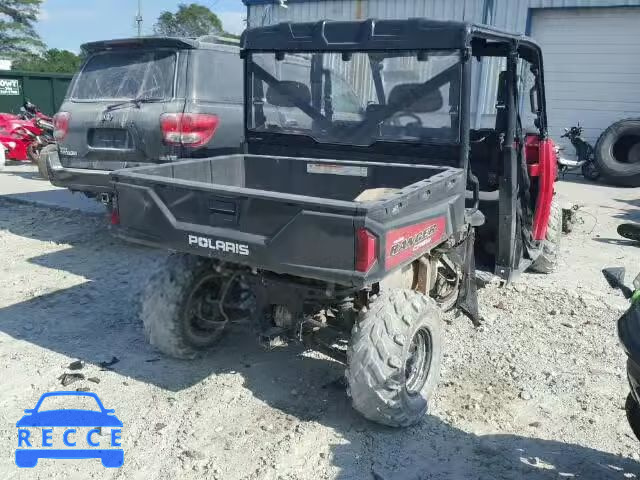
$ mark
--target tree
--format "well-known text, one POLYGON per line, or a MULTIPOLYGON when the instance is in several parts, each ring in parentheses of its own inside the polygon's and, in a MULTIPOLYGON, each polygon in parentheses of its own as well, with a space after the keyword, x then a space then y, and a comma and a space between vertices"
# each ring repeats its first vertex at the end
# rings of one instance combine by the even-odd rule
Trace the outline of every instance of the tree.
POLYGON ((17 54, 31 53, 45 47, 35 30, 33 25, 37 20, 41 5, 43 0, 2 0, 0 3, 0 56, 14 59, 17 54))
POLYGON ((34 72, 61 73, 75 73, 79 68, 83 60, 83 57, 67 50, 50 49, 40 54, 30 53, 19 55, 13 65, 14 70, 34 72))
POLYGON ((154 27, 154 31, 157 35, 168 36, 191 37, 197 37, 209 34, 214 34, 223 33, 223 28, 222 23, 218 16, 207 7, 194 3, 190 4, 180 4, 176 13, 165 11, 161 13, 154 27))

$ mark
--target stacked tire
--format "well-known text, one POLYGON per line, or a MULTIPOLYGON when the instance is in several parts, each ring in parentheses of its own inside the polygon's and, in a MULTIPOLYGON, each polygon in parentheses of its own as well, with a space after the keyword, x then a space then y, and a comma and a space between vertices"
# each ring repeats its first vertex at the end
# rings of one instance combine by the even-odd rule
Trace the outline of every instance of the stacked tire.
POLYGON ((598 169, 607 180, 614 185, 634 187, 640 186, 640 118, 635 119, 627 119, 616 122, 604 131, 597 142, 595 150, 595 161, 598 169))

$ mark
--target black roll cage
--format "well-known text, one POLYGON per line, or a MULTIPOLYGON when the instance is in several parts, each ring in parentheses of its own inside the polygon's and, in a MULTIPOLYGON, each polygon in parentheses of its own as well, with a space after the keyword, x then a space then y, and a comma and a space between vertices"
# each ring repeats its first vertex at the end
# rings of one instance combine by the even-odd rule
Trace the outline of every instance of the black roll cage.
MULTIPOLYGON (((285 23, 246 30, 243 35, 241 55, 245 60, 245 79, 250 78, 251 53, 306 52, 347 52, 460 50, 462 70, 460 88, 461 98, 459 114, 460 134, 459 144, 445 147, 458 159, 454 166, 464 169, 474 189, 474 203, 477 210, 479 198, 479 186, 469 167, 470 154, 471 80, 471 58, 496 57, 506 58, 506 82, 502 85, 503 91, 505 123, 502 127, 500 152, 503 171, 499 180, 498 221, 498 245, 496 255, 496 274, 508 281, 521 269, 519 253, 523 247, 519 232, 522 211, 530 207, 530 180, 524 164, 524 134, 521 123, 518 84, 519 59, 530 62, 536 83, 530 94, 536 101, 536 125, 540 139, 545 140, 548 135, 543 61, 540 47, 530 38, 480 25, 458 22, 423 19, 393 20, 369 20, 365 21, 298 23, 285 23)), ((265 144, 273 141, 276 149, 287 148, 277 140, 277 135, 253 134, 249 131, 249 102, 253 101, 251 85, 245 80, 245 133, 249 150, 253 142, 265 144)), ((341 145, 341 150, 353 150, 354 158, 375 154, 378 149, 366 149, 341 145)), ((413 145, 403 147, 400 143, 393 152, 394 156, 411 155, 413 145)), ((328 144, 318 148, 317 153, 330 152, 336 147, 328 144)), ((420 157, 432 158, 428 151, 419 153, 420 157)), ((376 81, 375 90, 380 94, 381 83, 376 81)), ((443 148, 433 146, 423 148, 443 148)))
MULTIPOLYGON (((543 86, 544 81, 541 49, 533 40, 527 37, 502 31, 485 26, 459 22, 415 18, 406 20, 374 20, 337 22, 324 20, 310 23, 286 23, 249 29, 244 32, 241 41, 241 55, 245 60, 245 80, 256 71, 250 57, 252 53, 308 53, 351 52, 460 50, 462 67, 460 116, 460 132, 456 166, 467 170, 470 150, 470 132, 471 65, 469 60, 473 57, 502 57, 507 58, 511 55, 527 60, 535 68, 538 113, 537 125, 541 139, 547 137, 546 99, 543 86)), ((250 144, 254 139, 248 127, 252 100, 252 85, 245 81, 245 137, 250 144)), ((519 105, 515 103, 510 110, 507 104, 509 121, 516 130, 518 120, 516 111, 519 105)), ((303 107, 302 111, 321 122, 326 120, 324 115, 319 115, 303 107)), ((376 92, 380 96, 382 84, 374 76, 376 92)), ((506 73, 511 80, 517 79, 517 71, 506 73)), ((255 140, 261 141, 270 135, 258 135, 255 140)), ((311 98, 320 98, 316 94, 311 98)))

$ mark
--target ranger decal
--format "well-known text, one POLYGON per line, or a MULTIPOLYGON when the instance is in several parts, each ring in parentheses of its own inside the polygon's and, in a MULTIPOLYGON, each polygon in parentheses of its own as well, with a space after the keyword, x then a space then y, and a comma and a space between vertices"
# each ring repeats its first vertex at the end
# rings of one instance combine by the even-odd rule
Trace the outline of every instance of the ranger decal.
POLYGON ((406 261, 419 256, 425 253, 431 248, 439 243, 446 233, 446 217, 440 217, 430 221, 390 231, 387 235, 386 240, 385 268, 389 270, 406 261))

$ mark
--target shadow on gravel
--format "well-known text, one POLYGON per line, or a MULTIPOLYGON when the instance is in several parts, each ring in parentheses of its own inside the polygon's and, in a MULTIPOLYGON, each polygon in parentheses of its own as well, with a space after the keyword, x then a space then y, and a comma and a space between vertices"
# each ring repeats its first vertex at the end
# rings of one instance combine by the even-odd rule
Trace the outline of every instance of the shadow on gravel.
POLYGON ((622 246, 632 246, 639 247, 640 243, 625 239, 619 238, 593 238, 594 241, 599 243, 615 245, 622 246))
MULTIPOLYGON (((474 435, 451 426, 436 417, 429 416, 417 426, 399 430, 382 427, 364 420, 352 409, 341 380, 344 367, 334 362, 306 356, 295 357, 293 352, 265 353, 249 346, 244 362, 239 366, 228 366, 240 371, 245 379, 245 385, 255 397, 286 414, 308 422, 315 422, 330 428, 343 437, 343 441, 329 446, 327 458, 339 471, 337 479, 410 480, 435 479, 441 480, 484 479, 490 480, 509 479, 555 480, 559 478, 578 478, 588 480, 618 480, 640 478, 640 464, 632 460, 578 445, 514 435, 474 435), (298 394, 292 397, 292 388, 298 394)), ((319 453, 327 445, 318 444, 319 453)))
POLYGON ((76 210, 85 213, 95 215, 106 216, 106 212, 105 207, 95 200, 90 199, 81 194, 59 189, 50 189, 52 190, 34 191, 28 191, 16 193, 2 194, 1 198, 10 201, 31 204, 40 208, 46 207, 61 208, 71 210, 76 210))
MULTIPOLYGON (((47 181, 39 175, 38 171, 18 171, 14 170, 10 172, 3 172, 4 174, 17 176, 25 179, 34 180, 38 180, 47 181)), ((8 165, 11 166, 19 166, 18 164, 8 165)))
POLYGON ((619 198, 614 200, 616 201, 634 208, 631 208, 623 212, 614 215, 614 217, 624 221, 635 222, 640 222, 640 199, 621 199, 619 198))

